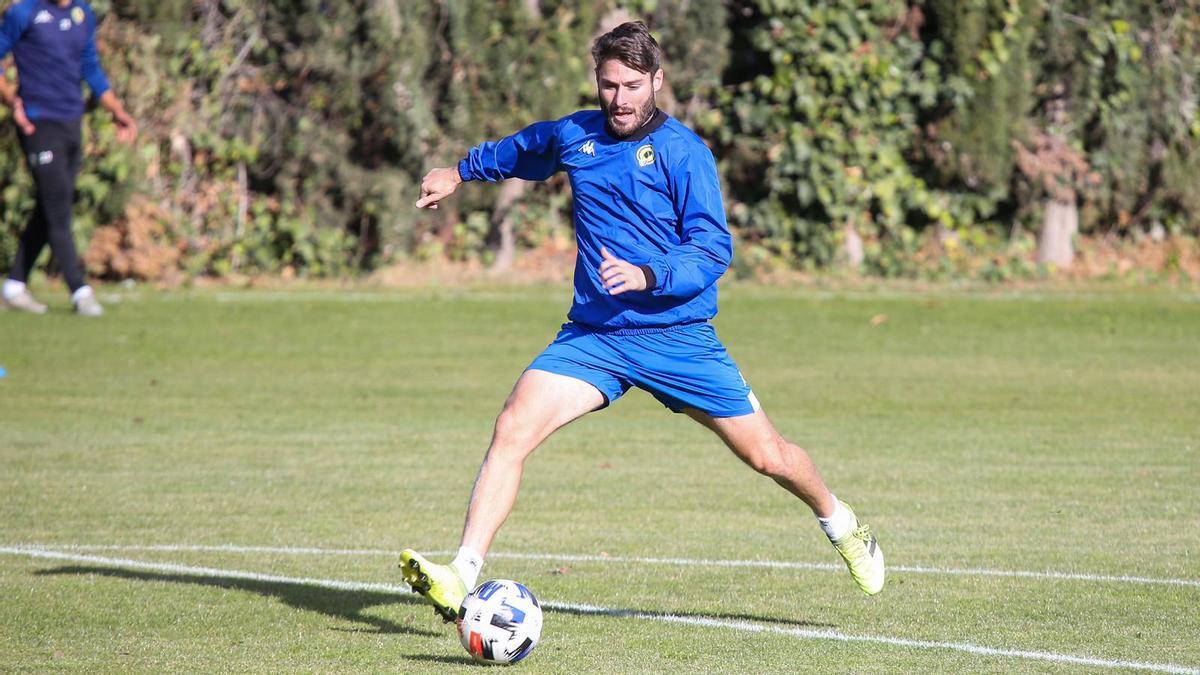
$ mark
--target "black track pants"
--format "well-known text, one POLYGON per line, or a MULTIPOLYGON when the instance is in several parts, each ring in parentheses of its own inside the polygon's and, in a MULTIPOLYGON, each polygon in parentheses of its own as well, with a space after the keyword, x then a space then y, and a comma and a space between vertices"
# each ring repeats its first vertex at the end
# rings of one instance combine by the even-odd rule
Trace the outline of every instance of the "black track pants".
POLYGON ((82 156, 80 121, 67 122, 44 120, 33 120, 36 130, 30 137, 17 133, 35 182, 37 194, 37 205, 29 223, 22 234, 9 278, 25 282, 44 246, 47 242, 72 293, 84 284, 82 270, 71 231, 75 183, 82 156))

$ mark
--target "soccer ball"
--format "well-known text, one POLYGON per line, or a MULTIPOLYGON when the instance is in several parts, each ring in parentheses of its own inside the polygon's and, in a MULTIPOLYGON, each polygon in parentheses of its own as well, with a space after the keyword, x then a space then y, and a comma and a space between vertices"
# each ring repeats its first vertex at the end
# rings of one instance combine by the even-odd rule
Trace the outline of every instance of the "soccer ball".
POLYGON ((477 662, 492 665, 504 665, 516 663, 528 656, 538 642, 543 620, 541 608, 535 596, 522 584, 509 580, 491 580, 481 584, 468 595, 462 604, 457 625, 462 644, 477 662))

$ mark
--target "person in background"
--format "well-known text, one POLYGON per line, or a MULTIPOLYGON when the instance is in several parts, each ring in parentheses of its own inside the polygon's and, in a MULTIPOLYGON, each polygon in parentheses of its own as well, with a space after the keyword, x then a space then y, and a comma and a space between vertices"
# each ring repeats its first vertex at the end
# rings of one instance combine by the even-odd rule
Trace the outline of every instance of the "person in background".
POLYGON ((36 208, 20 239, 18 249, 2 289, 3 304, 14 309, 43 314, 47 307, 33 298, 25 283, 44 245, 49 244, 69 289, 75 312, 83 316, 99 316, 104 312, 91 287, 86 284, 71 230, 75 183, 82 157, 81 120, 86 106, 80 84, 85 81, 100 103, 113 117, 119 141, 132 142, 137 136, 137 125, 111 89, 100 63, 95 42, 97 20, 89 5, 82 0, 17 0, 7 9, 0 24, 0 62, 12 51, 15 58, 19 89, 0 76, 0 101, 11 108, 19 140, 37 189, 36 208))

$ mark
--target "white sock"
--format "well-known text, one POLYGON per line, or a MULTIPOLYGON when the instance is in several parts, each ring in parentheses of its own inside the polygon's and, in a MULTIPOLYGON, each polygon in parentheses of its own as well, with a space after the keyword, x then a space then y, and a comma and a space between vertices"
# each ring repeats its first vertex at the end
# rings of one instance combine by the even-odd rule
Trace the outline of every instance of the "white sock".
POLYGON ((73 302, 78 302, 81 298, 91 296, 93 295, 93 290, 89 285, 84 285, 72 293, 71 298, 73 302))
POLYGON ((26 284, 23 282, 6 278, 3 285, 3 296, 7 299, 12 299, 26 290, 26 284))
POLYGON ((854 518, 852 513, 834 496, 835 508, 834 513, 827 518, 818 518, 819 525, 832 542, 843 538, 850 532, 854 524, 854 518))
POLYGON ((450 564, 458 573, 469 591, 475 588, 483 563, 483 558, 478 552, 471 548, 463 546, 458 549, 457 554, 450 564))

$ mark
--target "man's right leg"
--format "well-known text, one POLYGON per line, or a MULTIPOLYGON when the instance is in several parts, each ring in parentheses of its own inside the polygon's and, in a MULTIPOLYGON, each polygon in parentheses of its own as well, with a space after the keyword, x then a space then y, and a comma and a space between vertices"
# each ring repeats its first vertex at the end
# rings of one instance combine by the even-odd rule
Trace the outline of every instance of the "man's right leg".
POLYGON ((428 600, 446 621, 454 619, 467 591, 474 586, 483 558, 489 550, 495 535, 512 510, 516 500, 526 458, 553 432, 572 421, 605 405, 605 397, 594 385, 572 377, 530 368, 520 377, 496 421, 494 433, 475 482, 467 511, 459 555, 451 566, 433 564, 412 550, 405 550, 400 557, 405 580, 428 600))
POLYGON ((7 278, 5 279, 2 293, 4 302, 7 306, 24 311, 41 314, 47 311, 46 306, 35 300, 26 285, 30 274, 37 258, 47 243, 47 230, 44 216, 40 206, 36 206, 28 224, 20 237, 17 252, 7 278))
POLYGON ((528 370, 522 375, 497 419, 493 436, 476 480, 468 507, 461 544, 485 556, 495 535, 514 506, 526 458, 553 432, 572 421, 603 406, 606 399, 595 386, 575 378, 539 370, 528 370))
POLYGON ((17 251, 8 278, 26 283, 38 257, 48 242, 46 221, 41 208, 36 206, 27 226, 20 237, 17 251))
POLYGON ((26 284, 37 259, 48 242, 48 224, 41 192, 41 182, 43 175, 40 171, 42 159, 53 158, 56 148, 60 159, 65 154, 60 148, 61 144, 54 131, 39 124, 37 132, 31 136, 20 135, 19 140, 37 191, 36 202, 28 224, 21 234, 16 254, 4 284, 3 298, 7 306, 35 313, 45 313, 46 306, 36 301, 28 290, 26 284), (44 155, 47 150, 50 154, 44 155))

